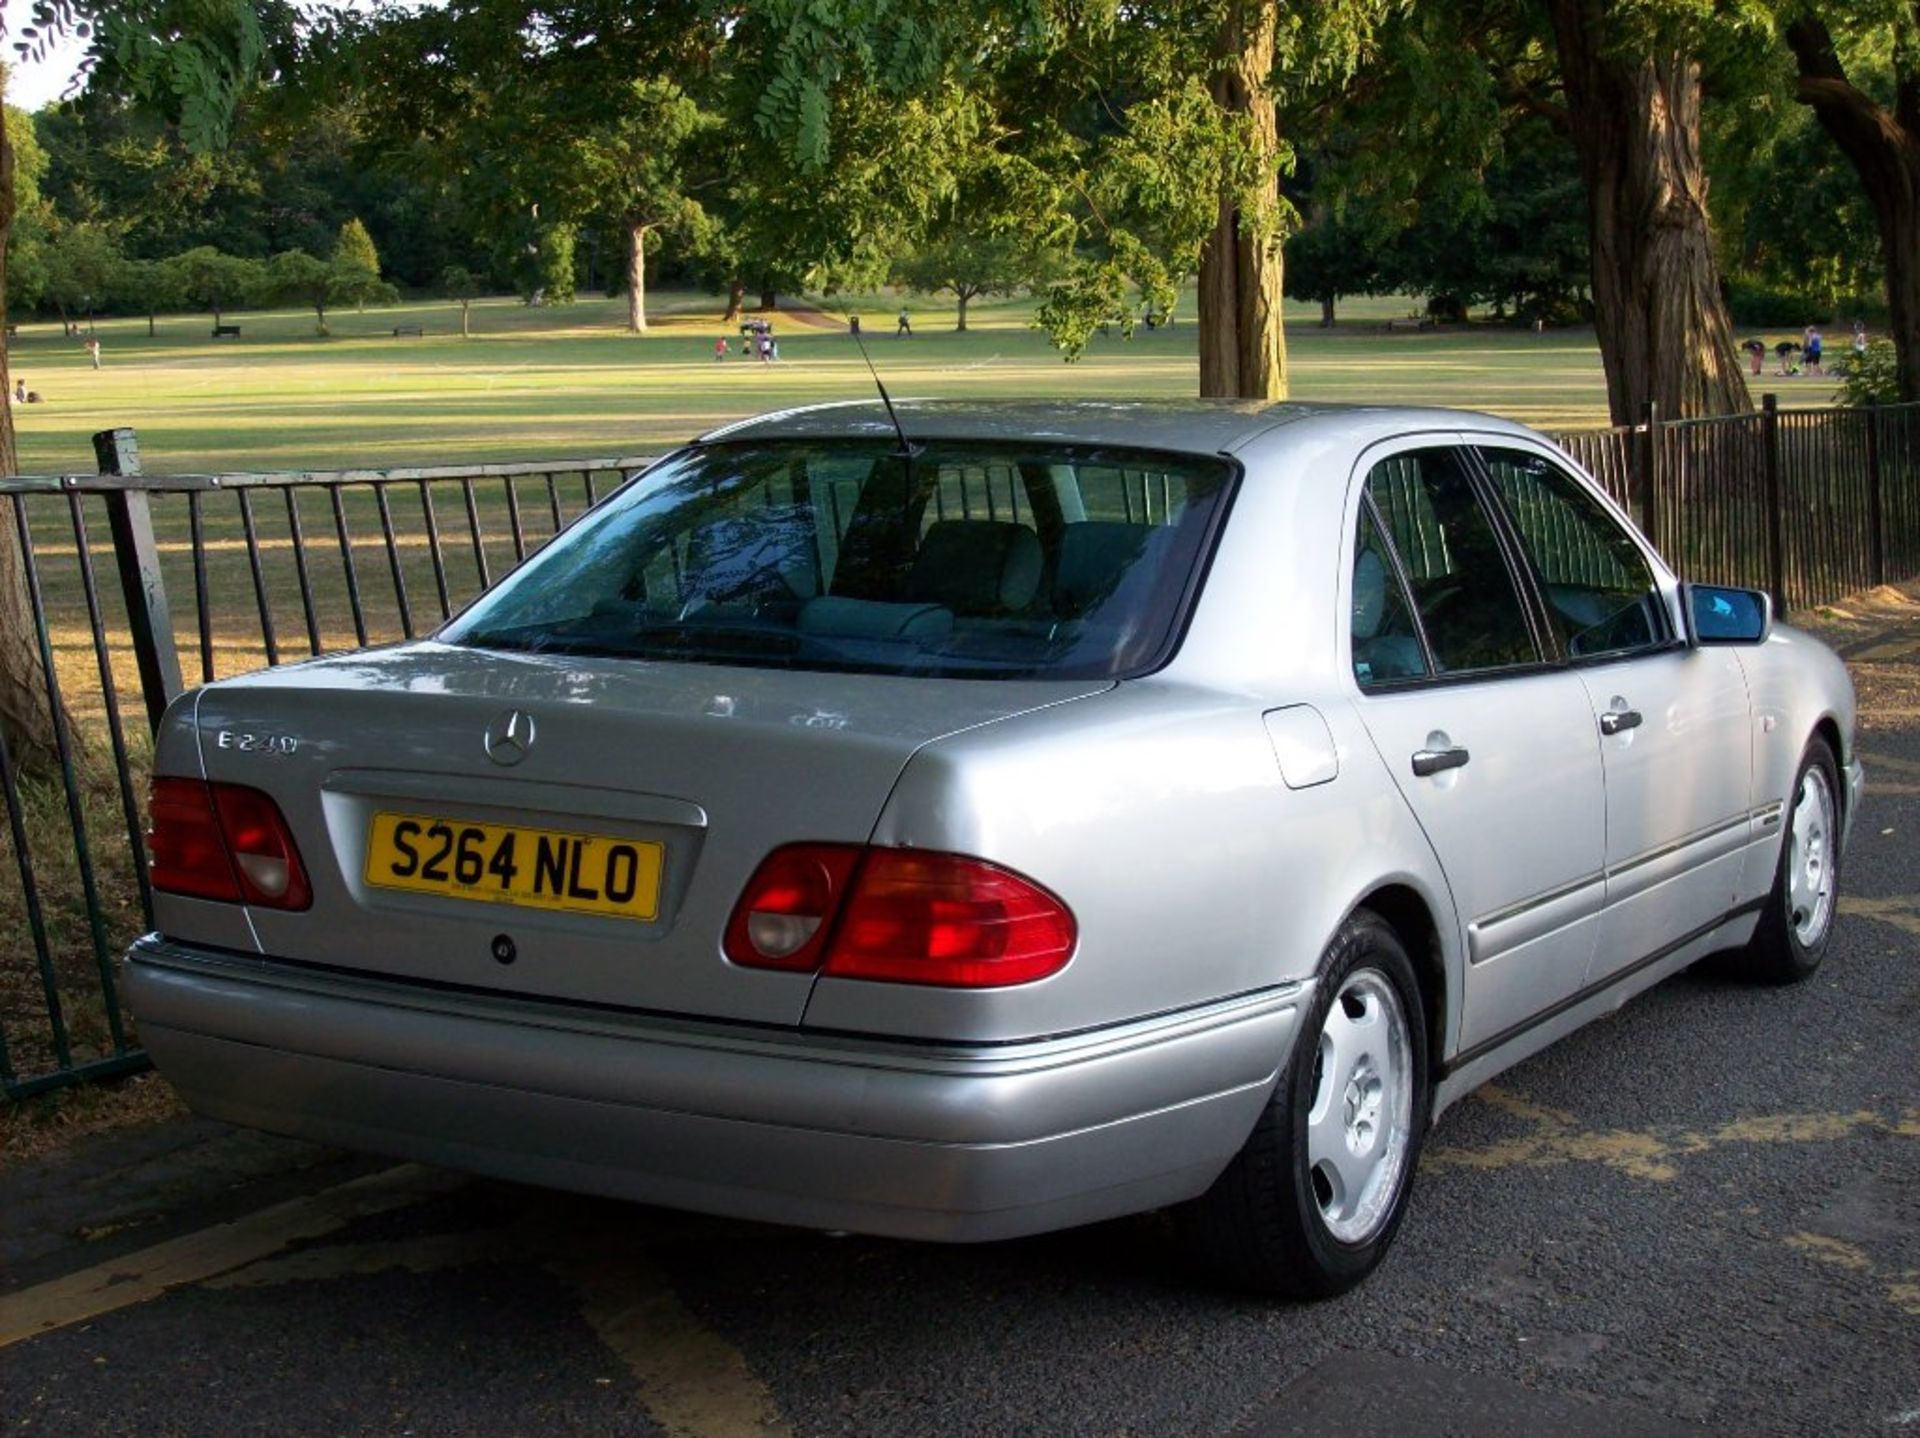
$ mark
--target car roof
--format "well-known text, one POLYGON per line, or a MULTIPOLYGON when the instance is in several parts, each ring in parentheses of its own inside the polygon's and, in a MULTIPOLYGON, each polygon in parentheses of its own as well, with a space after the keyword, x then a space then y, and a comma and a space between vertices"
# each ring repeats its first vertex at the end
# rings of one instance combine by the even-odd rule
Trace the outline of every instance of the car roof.
MULTIPOLYGON (((1461 427, 1526 432, 1521 426, 1481 414, 1440 409, 1239 400, 1136 400, 1004 401, 907 399, 894 402, 903 431, 913 440, 991 440, 1116 445, 1201 454, 1233 454, 1260 436, 1282 427, 1317 420, 1373 432, 1461 427)), ((700 442, 837 438, 890 438, 896 433, 882 403, 876 399, 814 405, 773 412, 723 426, 700 436, 700 442)))

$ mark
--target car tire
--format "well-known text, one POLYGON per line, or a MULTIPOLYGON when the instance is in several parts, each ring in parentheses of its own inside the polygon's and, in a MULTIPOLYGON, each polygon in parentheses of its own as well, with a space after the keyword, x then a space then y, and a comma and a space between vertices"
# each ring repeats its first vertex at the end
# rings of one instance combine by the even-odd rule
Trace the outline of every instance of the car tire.
POLYGON ((1829 947, 1838 910, 1842 817, 1838 765, 1831 749, 1823 739, 1810 741, 1786 800, 1781 847, 1775 878, 1741 968, 1743 975, 1768 983, 1786 984, 1804 981, 1818 969, 1829 947))
POLYGON ((1380 917, 1362 909, 1347 919, 1323 956, 1315 988, 1273 1092, 1244 1146, 1208 1191, 1183 1209, 1182 1225, 1194 1255, 1223 1283, 1274 1295, 1308 1299, 1332 1297, 1357 1285, 1378 1265, 1392 1241, 1403 1215, 1428 1117, 1430 1092, 1424 1007, 1413 966, 1397 933, 1380 917))

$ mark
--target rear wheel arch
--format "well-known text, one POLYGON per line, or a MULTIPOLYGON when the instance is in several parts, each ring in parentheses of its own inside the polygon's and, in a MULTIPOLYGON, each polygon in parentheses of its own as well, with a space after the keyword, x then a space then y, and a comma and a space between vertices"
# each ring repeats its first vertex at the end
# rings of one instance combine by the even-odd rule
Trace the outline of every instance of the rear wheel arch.
POLYGON ((1416 889, 1404 884, 1387 884, 1371 892, 1354 907, 1377 915, 1394 930, 1410 958, 1421 989, 1422 1004, 1426 1020, 1429 1078, 1436 1083, 1443 1070, 1450 997, 1438 924, 1428 901, 1416 889))

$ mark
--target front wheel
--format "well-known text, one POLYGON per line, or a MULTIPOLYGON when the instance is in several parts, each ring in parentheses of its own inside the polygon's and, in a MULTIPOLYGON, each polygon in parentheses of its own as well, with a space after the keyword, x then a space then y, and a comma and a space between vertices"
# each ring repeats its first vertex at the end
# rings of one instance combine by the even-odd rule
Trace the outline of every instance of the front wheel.
POLYGON ((1184 1225, 1199 1256, 1228 1283, 1301 1299, 1330 1297, 1356 1286, 1381 1261, 1400 1223, 1427 1121, 1429 1098, 1425 1014, 1412 965, 1395 931, 1378 916, 1361 910, 1344 923, 1322 960, 1319 979, 1287 1063, 1247 1143, 1207 1193, 1187 1207, 1184 1225))
POLYGON ((1774 884, 1749 947, 1747 971, 1763 981, 1782 984, 1804 981, 1816 971, 1828 950, 1839 901, 1839 866, 1842 829, 1837 762, 1826 741, 1816 738, 1809 743, 1786 803, 1785 830, 1774 884))

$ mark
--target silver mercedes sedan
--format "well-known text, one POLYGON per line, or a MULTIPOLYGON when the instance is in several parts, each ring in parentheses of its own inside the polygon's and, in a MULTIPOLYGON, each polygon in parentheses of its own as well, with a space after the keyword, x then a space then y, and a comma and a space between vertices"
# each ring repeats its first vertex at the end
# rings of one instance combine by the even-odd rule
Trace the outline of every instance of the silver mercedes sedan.
POLYGON ((1680 584, 1614 504, 1553 445, 1518 425, 1463 412, 1298 405, 921 404, 812 407, 722 428, 646 469, 429 640, 285 666, 182 696, 157 738, 151 840, 157 928, 129 953, 127 988, 157 1065, 199 1111, 242 1124, 526 1181, 753 1219, 936 1240, 997 1240, 1175 1204, 1200 1258, 1236 1283, 1306 1297, 1343 1291, 1378 1263, 1401 1222, 1423 1137, 1444 1107, 1503 1069, 1711 952, 1767 983, 1805 979, 1829 947, 1843 846, 1861 791, 1851 682, 1831 651, 1778 623, 1762 593, 1680 584))

